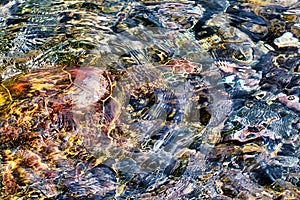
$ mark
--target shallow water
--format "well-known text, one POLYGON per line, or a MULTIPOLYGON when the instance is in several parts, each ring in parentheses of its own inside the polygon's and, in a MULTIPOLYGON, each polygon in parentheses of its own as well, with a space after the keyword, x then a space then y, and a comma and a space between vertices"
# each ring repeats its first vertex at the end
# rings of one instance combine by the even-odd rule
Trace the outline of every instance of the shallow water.
POLYGON ((1 154, 0 199, 296 199, 300 198, 299 149, 300 42, 300 4, 297 0, 283 1, 225 1, 221 0, 205 1, 58 1, 15 0, 0 2, 0 68, 1 76, 0 99, 0 130, 1 154))

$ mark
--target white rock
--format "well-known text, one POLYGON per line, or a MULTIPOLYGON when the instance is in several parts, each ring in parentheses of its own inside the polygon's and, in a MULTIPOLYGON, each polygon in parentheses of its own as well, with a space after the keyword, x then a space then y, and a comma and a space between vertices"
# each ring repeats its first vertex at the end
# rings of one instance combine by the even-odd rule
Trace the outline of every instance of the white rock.
POLYGON ((295 37, 294 36, 291 32, 287 32, 285 33, 281 36, 275 39, 274 42, 276 46, 280 48, 285 47, 299 47, 300 45, 299 40, 295 37))

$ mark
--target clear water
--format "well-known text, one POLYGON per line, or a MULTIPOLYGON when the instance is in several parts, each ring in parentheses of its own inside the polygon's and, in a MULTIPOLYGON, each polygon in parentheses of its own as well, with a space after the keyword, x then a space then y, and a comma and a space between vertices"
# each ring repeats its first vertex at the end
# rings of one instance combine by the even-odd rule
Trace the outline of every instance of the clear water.
POLYGON ((42 1, 16 0, 0 2, 0 68, 1 76, 0 99, 0 172, 0 199, 298 199, 300 182, 299 171, 299 131, 300 127, 299 76, 299 36, 300 22, 298 1, 219 1, 42 1))

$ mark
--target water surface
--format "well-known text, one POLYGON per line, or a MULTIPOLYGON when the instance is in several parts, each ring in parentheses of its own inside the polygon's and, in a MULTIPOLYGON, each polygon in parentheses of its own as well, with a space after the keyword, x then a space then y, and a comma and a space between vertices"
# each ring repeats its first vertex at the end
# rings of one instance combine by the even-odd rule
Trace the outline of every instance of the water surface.
POLYGON ((0 199, 298 199, 300 180, 299 174, 300 84, 299 2, 295 0, 283 1, 254 1, 249 0, 233 1, 146 1, 58 1, 15 0, 0 2, 0 68, 1 76, 0 99, 0 172, 0 199))

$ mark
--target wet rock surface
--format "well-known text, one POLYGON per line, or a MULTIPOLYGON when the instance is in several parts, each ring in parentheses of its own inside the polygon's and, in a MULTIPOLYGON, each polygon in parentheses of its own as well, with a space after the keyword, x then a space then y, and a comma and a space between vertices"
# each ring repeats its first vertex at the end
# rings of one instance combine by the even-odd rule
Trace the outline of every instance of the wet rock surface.
POLYGON ((190 199, 298 199, 300 182, 299 171, 300 90, 299 1, 254 1, 250 0, 236 1, 113 1, 54 1, 17 0, 0 2, 0 70, 1 74, 0 97, 0 199, 190 199))

